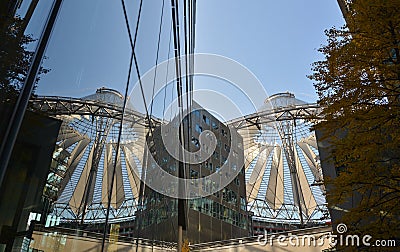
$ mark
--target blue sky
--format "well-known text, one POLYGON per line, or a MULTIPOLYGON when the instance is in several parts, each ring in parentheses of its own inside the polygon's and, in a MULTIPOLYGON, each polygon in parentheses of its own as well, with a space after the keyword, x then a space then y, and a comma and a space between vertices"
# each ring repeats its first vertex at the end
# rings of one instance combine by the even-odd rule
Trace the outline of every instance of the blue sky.
MULTIPOLYGON (((196 38, 196 52, 219 54, 237 61, 253 72, 263 85, 269 95, 279 92, 291 91, 297 97, 308 102, 315 102, 317 98, 311 81, 305 77, 311 73, 311 63, 323 57, 316 51, 325 41, 324 30, 333 26, 341 26, 344 22, 336 1, 332 0, 282 0, 278 1, 264 0, 241 1, 225 0, 197 0, 196 38)), ((93 1, 70 0, 64 2, 46 53, 47 58, 43 64, 52 70, 41 79, 36 92, 41 95, 50 95, 80 97, 94 93, 98 87, 104 86, 116 89, 123 93, 126 82, 129 63, 130 49, 128 37, 120 1, 97 0, 93 1)), ((141 75, 155 65, 162 0, 145 0, 143 6, 142 17, 140 23, 136 50, 141 75)), ((160 45, 159 61, 165 60, 173 56, 172 50, 168 50, 171 25, 170 1, 165 0, 164 14, 160 45)), ((195 89, 212 88, 223 90, 224 85, 215 80, 200 77, 195 84, 195 89)), ((139 1, 126 1, 130 25, 134 33, 139 1)), ((131 90, 137 79, 134 72, 131 79, 131 90)), ((30 30, 35 36, 35 21, 30 30)), ((47 1, 43 1, 39 7, 44 9, 47 1)), ((36 22, 40 23, 38 14, 36 22)))
POLYGON ((296 97, 309 102, 315 102, 317 98, 312 83, 306 76, 311 73, 311 63, 322 58, 317 50, 325 41, 324 30, 333 26, 342 26, 344 21, 336 1, 332 0, 286 0, 274 1, 268 0, 250 1, 206 0, 199 0, 198 4, 197 43, 196 48, 197 52, 208 52, 221 54, 237 61, 249 68, 259 79, 270 95, 279 92, 291 91, 295 93, 296 97))

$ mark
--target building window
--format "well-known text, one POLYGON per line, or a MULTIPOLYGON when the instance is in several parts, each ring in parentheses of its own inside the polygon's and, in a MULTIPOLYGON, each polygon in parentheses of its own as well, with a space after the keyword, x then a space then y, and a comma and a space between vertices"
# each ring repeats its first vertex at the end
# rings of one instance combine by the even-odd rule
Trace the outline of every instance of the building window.
POLYGON ((221 147, 221 141, 217 141, 217 148, 220 149, 221 147))
POLYGON ((193 145, 194 144, 196 147, 200 147, 199 140, 197 138, 193 137, 192 137, 191 141, 193 145))
POLYGON ((197 187, 198 187, 198 182, 197 180, 199 176, 199 172, 195 170, 192 170, 191 168, 190 173, 190 178, 192 179, 191 182, 193 184, 197 187))
POLYGON ((232 204, 236 204, 237 202, 237 196, 235 192, 227 188, 224 188, 223 191, 223 199, 227 202, 232 204))
POLYGON ((240 186, 240 181, 238 177, 235 177, 234 182, 237 186, 240 186))
POLYGON ((194 116, 198 118, 200 118, 200 111, 198 110, 194 110, 196 111, 193 111, 194 116))
POLYGON ((246 202, 245 198, 241 196, 240 199, 240 209, 246 211, 246 202))
POLYGON ((237 164, 232 164, 231 167, 233 171, 236 171, 237 169, 237 164))
POLYGON ((205 115, 203 115, 203 121, 208 125, 210 125, 210 119, 205 115))
POLYGON ((217 123, 213 121, 212 122, 212 127, 215 131, 216 130, 219 128, 217 123))
POLYGON ((190 174, 190 178, 193 179, 197 179, 199 175, 199 172, 195 170, 192 170, 191 168, 190 174))
POLYGON ((225 151, 229 153, 230 151, 230 146, 229 146, 226 144, 224 144, 224 147, 225 151))
POLYGON ((192 209, 213 217, 217 218, 223 221, 245 229, 247 228, 247 222, 246 215, 239 213, 234 210, 227 207, 219 203, 207 198, 201 198, 199 199, 193 199, 189 201, 189 207, 192 209))
POLYGON ((210 179, 204 178, 202 180, 202 187, 203 191, 208 192, 210 193, 212 189, 212 181, 210 179))
POLYGON ((223 129, 221 129, 221 134, 225 137, 227 137, 227 132, 223 129))
POLYGON ((205 162, 205 167, 211 171, 213 171, 213 163, 208 161, 205 162))
POLYGON ((200 134, 203 130, 201 126, 197 124, 195 126, 195 131, 199 133, 200 134))

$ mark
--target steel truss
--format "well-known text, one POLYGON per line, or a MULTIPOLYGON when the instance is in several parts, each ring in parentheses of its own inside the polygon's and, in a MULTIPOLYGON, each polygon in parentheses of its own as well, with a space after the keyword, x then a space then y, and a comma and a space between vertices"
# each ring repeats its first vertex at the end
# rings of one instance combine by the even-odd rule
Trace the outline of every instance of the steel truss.
MULTIPOLYGON (((136 211, 137 211, 138 207, 136 199, 126 199, 121 205, 118 209, 111 208, 110 215, 110 223, 134 220, 136 211)), ((106 210, 102 204, 103 203, 95 203, 88 206, 85 217, 84 223, 104 223, 106 214, 106 210)), ((75 222, 83 216, 81 215, 76 216, 76 215, 67 204, 61 203, 56 203, 53 205, 53 209, 52 215, 61 218, 63 222, 75 222)))
POLYGON ((255 126, 259 128, 261 124, 271 123, 272 122, 292 120, 301 119, 312 121, 317 121, 322 119, 321 113, 321 109, 319 105, 312 103, 314 104, 309 104, 295 105, 288 107, 276 108, 269 110, 262 111, 255 113, 239 118, 228 121, 227 123, 238 130, 246 128, 250 126, 255 126))
POLYGON ((311 129, 312 125, 322 119, 321 114, 321 108, 316 104, 309 104, 296 99, 293 94, 284 93, 272 96, 266 100, 266 105, 257 112, 228 122, 229 125, 237 129, 242 136, 245 150, 246 189, 248 197, 248 210, 252 211, 255 217, 272 221, 277 220, 297 223, 303 225, 314 222, 321 222, 329 220, 329 214, 327 210, 325 198, 325 188, 322 182, 322 173, 319 161, 318 149, 314 133, 311 129))
MULTIPOLYGON (((248 209, 253 212, 254 217, 291 222, 308 223, 330 218, 327 212, 324 196, 315 194, 322 194, 326 191, 321 183, 322 179, 315 137, 309 130, 309 125, 322 119, 320 115, 321 108, 315 104, 297 103, 295 102, 286 106, 270 106, 255 113, 227 122, 229 126, 236 128, 243 136, 243 146, 245 150, 246 188, 248 196, 248 209), (252 176, 255 183, 250 184, 249 180, 252 176), (314 184, 319 184, 318 188, 310 188, 314 184), (275 157, 285 160, 285 165, 275 157), (305 168, 312 172, 304 173, 305 168), (303 127, 299 132, 299 125, 303 127), (274 130, 273 134, 267 131, 274 130), (310 181, 311 175, 314 181, 310 181)), ((95 182, 98 172, 104 172, 98 168, 104 166, 103 147, 107 142, 112 145, 109 138, 114 126, 120 122, 122 110, 118 105, 104 101, 58 97, 32 97, 30 108, 64 120, 63 126, 58 139, 58 146, 64 146, 71 156, 76 148, 81 152, 79 157, 76 151, 74 158, 78 161, 88 159, 90 155, 89 151, 83 152, 87 146, 96 147, 91 156, 94 169, 88 169, 91 175, 87 181, 86 186, 82 187, 84 197, 78 199, 79 203, 75 209, 71 208, 71 202, 68 197, 55 202, 52 214, 67 222, 80 221, 86 223, 104 222, 106 211, 103 202, 92 201, 95 186, 102 182, 95 182), (90 130, 97 132, 90 140, 86 132, 90 130)), ((126 155, 134 155, 142 164, 142 158, 145 139, 149 124, 144 115, 128 108, 124 117, 127 128, 134 128, 140 131, 133 142, 128 129, 127 137, 123 137, 120 153, 125 155, 121 157, 123 169, 129 168, 141 170, 126 155)), ((122 197, 117 193, 112 197, 120 198, 119 204, 114 204, 111 210, 110 222, 122 220, 134 219, 137 208, 136 196, 139 189, 132 188, 134 197, 122 197)), ((77 172, 83 173, 84 168, 82 164, 80 169, 63 171, 53 167, 54 174, 64 179, 69 176, 62 184, 62 190, 69 185, 71 178, 76 182, 80 176, 77 172)), ((128 173, 132 176, 129 182, 139 183, 140 176, 128 173)), ((72 162, 59 160, 62 165, 71 167, 72 162)), ((160 124, 159 120, 152 118, 151 126, 160 124)), ((108 146, 108 152, 113 153, 112 147, 108 146)), ((280 95, 273 99, 283 99, 280 95)), ((284 98, 289 100, 294 97, 284 98)), ((53 186, 58 185, 53 181, 53 186)))
MULTIPOLYGON (((51 116, 68 115, 84 115, 97 116, 114 119, 120 121, 122 117, 122 108, 119 106, 99 101, 95 101, 83 99, 66 97, 52 96, 36 96, 30 99, 30 109, 34 111, 39 111, 51 116)), ((124 121, 146 126, 150 125, 147 120, 145 115, 128 108, 125 111, 124 121)), ((159 120, 155 119, 152 125, 159 123, 159 120)))
MULTIPOLYGON (((109 189, 110 179, 115 154, 117 153, 115 141, 122 116, 121 95, 113 90, 101 88, 93 95, 79 99, 63 97, 43 96, 37 96, 31 99, 29 109, 38 112, 61 119, 63 123, 60 130, 53 159, 57 165, 52 165, 47 183, 52 189, 51 198, 56 201, 52 206, 51 215, 62 220, 60 222, 70 222, 91 223, 104 222, 106 217, 107 194, 109 189)), ((122 139, 116 166, 116 175, 114 179, 116 186, 112 193, 112 200, 109 219, 110 223, 125 220, 134 219, 137 208, 137 199, 139 188, 141 167, 145 137, 150 125, 155 126, 161 122, 155 118, 151 118, 151 125, 144 115, 133 110, 129 103, 124 115, 122 139)))
MULTIPOLYGON (((254 218, 262 219, 267 221, 276 222, 296 223, 300 223, 299 221, 300 217, 298 213, 300 212, 298 207, 294 204, 283 204, 281 208, 275 211, 271 208, 265 200, 255 199, 248 204, 248 210, 252 212, 254 218)), ((328 209, 326 204, 320 204, 322 205, 317 205, 315 211, 303 221, 304 224, 309 223, 320 223, 330 219, 328 209), (319 213, 323 213, 323 216, 317 215, 319 213)))

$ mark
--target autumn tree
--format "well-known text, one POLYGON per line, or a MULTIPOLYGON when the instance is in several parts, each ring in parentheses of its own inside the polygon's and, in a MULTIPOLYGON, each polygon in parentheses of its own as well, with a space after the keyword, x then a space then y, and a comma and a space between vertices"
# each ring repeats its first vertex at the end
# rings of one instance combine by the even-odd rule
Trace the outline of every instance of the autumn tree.
MULTIPOLYGON (((326 179, 329 189, 327 197, 330 207, 339 206, 356 195, 360 196, 356 207, 349 209, 343 209, 343 216, 340 222, 346 223, 354 234, 369 234, 375 239, 396 239, 399 244, 400 228, 400 65, 399 49, 400 45, 400 0, 354 0, 349 5, 349 11, 346 17, 347 25, 341 28, 332 28, 326 32, 327 44, 318 49, 326 58, 313 64, 313 73, 310 77, 314 82, 325 120, 315 127, 322 130, 334 148, 331 157, 339 171, 335 179, 326 179)), ((382 250, 390 248, 378 248, 382 250)), ((364 248, 369 250, 374 248, 364 248)))

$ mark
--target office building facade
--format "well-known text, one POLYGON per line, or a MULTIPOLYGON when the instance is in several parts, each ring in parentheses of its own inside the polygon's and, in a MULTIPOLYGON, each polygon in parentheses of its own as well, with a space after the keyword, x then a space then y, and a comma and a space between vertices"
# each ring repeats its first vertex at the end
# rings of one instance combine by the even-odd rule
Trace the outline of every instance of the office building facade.
MULTIPOLYGON (((182 124, 177 123, 177 120, 172 120, 167 126, 166 132, 172 132, 179 129, 179 125, 187 125, 189 130, 185 132, 186 149, 193 153, 202 148, 207 152, 212 147, 200 142, 200 134, 207 129, 214 134, 217 140, 216 147, 209 158, 203 162, 184 166, 184 177, 192 179, 193 186, 203 192, 208 192, 209 196, 197 198, 190 196, 192 192, 188 192, 190 199, 185 200, 185 211, 186 229, 183 237, 188 239, 190 243, 196 243, 228 239, 249 236, 249 223, 246 208, 246 200, 245 181, 243 161, 243 147, 242 138, 235 130, 231 130, 206 110, 196 105, 191 114, 185 117, 182 124), (224 164, 229 165, 229 171, 235 174, 229 184, 219 190, 221 184, 208 178, 212 173, 219 173, 220 177, 228 175, 220 169, 224 164), (228 160, 230 152, 233 158, 228 160)), ((143 209, 137 213, 138 236, 154 240, 177 241, 178 216, 184 213, 178 213, 178 199, 163 195, 149 187, 145 185, 143 200, 143 209)), ((163 143, 161 127, 157 127, 152 134, 152 138, 149 134, 147 140, 149 146, 150 154, 161 168, 170 174, 178 176, 179 163, 166 149, 163 143)), ((153 178, 150 176, 145 178, 146 184, 151 184, 153 178)), ((155 165, 148 161, 147 166, 151 170, 155 165)), ((175 186, 166 190, 179 190, 175 186)), ((174 139, 179 142, 179 137, 174 139)))

